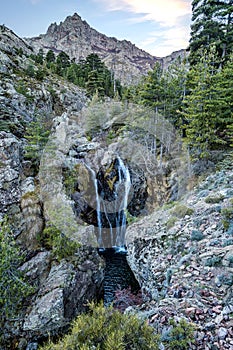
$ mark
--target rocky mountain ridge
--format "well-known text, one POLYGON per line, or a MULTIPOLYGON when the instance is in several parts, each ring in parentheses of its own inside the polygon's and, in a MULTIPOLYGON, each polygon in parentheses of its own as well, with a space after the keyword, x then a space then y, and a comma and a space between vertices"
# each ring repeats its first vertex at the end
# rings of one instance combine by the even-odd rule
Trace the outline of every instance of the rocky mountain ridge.
POLYGON ((116 78, 120 80, 123 84, 128 85, 138 82, 143 75, 153 68, 157 61, 165 68, 178 57, 185 57, 185 50, 181 50, 173 53, 165 58, 156 57, 138 48, 128 40, 118 40, 113 37, 108 37, 92 28, 89 25, 85 20, 84 22, 76 12, 73 16, 68 16, 64 21, 59 24, 54 23, 50 25, 46 33, 34 38, 27 38, 26 41, 37 51, 42 48, 45 52, 51 49, 56 53, 63 51, 67 53, 72 60, 73 57, 77 63, 81 59, 85 59, 90 53, 96 53, 105 63, 108 68, 114 71, 116 78))

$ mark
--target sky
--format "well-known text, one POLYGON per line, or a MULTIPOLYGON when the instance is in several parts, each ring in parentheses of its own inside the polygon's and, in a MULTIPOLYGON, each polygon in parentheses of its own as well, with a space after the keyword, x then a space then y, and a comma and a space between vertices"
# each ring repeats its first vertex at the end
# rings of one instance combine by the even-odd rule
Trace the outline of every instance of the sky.
POLYGON ((19 37, 32 37, 46 33, 47 29, 50 24, 55 22, 58 24, 68 16, 77 13, 93 28, 102 33, 120 40, 126 39, 130 41, 138 47, 146 51, 155 56, 162 57, 170 54, 174 51, 187 48, 190 35, 191 9, 191 0, 0 0, 0 24, 4 24, 15 32, 19 37))

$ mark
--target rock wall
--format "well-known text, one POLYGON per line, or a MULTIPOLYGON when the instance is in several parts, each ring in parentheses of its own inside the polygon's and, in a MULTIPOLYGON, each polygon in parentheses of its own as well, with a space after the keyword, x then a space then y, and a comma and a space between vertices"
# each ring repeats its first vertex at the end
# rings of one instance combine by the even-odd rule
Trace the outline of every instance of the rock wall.
MULTIPOLYGON (((56 136, 61 139, 54 150, 61 159, 55 157, 45 158, 50 153, 45 151, 44 162, 48 161, 47 166, 41 165, 41 173, 51 175, 48 181, 54 188, 56 180, 53 176, 57 169, 62 169, 66 161, 66 143, 68 139, 74 137, 72 126, 72 117, 75 121, 76 129, 75 137, 80 138, 77 123, 78 117, 87 100, 84 93, 76 86, 62 82, 55 77, 49 76, 40 81, 26 74, 27 67, 32 63, 28 55, 33 51, 27 44, 4 26, 0 26, 0 72, 1 76, 0 89, 0 220, 7 214, 12 232, 25 258, 20 270, 24 272, 28 281, 34 288, 34 293, 24 303, 18 312, 17 319, 6 319, 1 326, 1 349, 30 349, 38 347, 38 341, 65 330, 74 317, 86 309, 88 301, 97 300, 102 292, 102 286, 104 266, 103 260, 98 256, 94 241, 88 241, 88 237, 93 237, 93 228, 69 222, 73 234, 72 239, 79 242, 80 246, 73 255, 61 260, 57 259, 53 252, 41 244, 39 238, 46 224, 51 218, 46 211, 49 207, 45 193, 46 177, 40 177, 33 166, 33 160, 25 157, 25 152, 28 141, 24 138, 27 126, 41 118, 50 124, 52 141, 56 140, 56 136), (67 123, 62 123, 65 115, 67 123), (49 173, 53 166, 54 171, 49 173)), ((67 197, 63 192, 62 178, 58 178, 61 185, 59 194, 63 201, 63 209, 73 211, 67 197), (65 200, 68 205, 64 208, 65 200)), ((63 232, 68 235, 70 231, 63 226, 63 232)), ((63 216, 60 216, 60 222, 63 222, 63 216)))

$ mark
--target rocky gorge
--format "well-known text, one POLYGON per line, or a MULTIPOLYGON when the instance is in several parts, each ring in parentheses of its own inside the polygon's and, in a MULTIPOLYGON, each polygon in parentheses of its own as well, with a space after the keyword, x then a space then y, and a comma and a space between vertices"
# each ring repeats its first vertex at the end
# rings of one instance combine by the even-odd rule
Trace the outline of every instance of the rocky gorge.
MULTIPOLYGON (((233 276, 233 188, 232 153, 218 155, 219 162, 207 164, 191 164, 187 151, 182 147, 179 137, 171 124, 146 108, 110 100, 103 102, 88 99, 83 90, 55 75, 48 75, 41 81, 26 74, 31 63, 30 54, 33 50, 25 40, 19 38, 9 29, 1 26, 0 41, 1 82, 0 87, 0 155, 0 220, 7 215, 13 236, 24 254, 24 260, 19 268, 33 287, 33 292, 24 302, 16 317, 6 317, 1 326, 1 349, 36 349, 43 340, 67 331, 72 320, 87 309, 88 301, 102 299, 104 286, 105 260, 98 254, 99 242, 100 227, 102 238, 119 231, 115 217, 117 212, 126 229, 124 243, 127 249, 127 262, 142 291, 143 301, 141 305, 128 307, 124 313, 135 313, 149 323, 165 339, 169 336, 170 318, 177 322, 182 318, 195 325, 195 342, 189 349, 233 349, 233 300, 232 296, 233 276), (26 156, 29 139, 25 137, 28 124, 38 121, 48 122, 50 133, 41 151, 39 165, 35 164, 35 160, 26 156), (77 244, 64 256, 56 255, 48 233, 51 227, 61 234, 63 249, 66 241, 77 244), (120 205, 116 199, 117 191, 124 195, 127 191, 127 199, 120 198, 120 205), (127 187, 127 180, 130 176, 130 188, 127 187), (101 204, 96 200, 102 198, 101 204)), ((78 15, 68 19, 67 23, 80 21, 78 15)), ((49 33, 58 31, 56 24, 51 26, 49 33)), ((43 37, 34 41, 44 41, 43 37)), ((161 342, 161 350, 166 347, 161 342)))

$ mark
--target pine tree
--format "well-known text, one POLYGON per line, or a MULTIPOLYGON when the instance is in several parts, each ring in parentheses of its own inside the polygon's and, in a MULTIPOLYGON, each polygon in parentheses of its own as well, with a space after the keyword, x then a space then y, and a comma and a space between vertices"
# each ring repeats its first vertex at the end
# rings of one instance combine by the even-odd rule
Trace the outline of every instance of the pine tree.
POLYGON ((28 141, 28 145, 25 148, 25 158, 30 159, 34 164, 36 168, 39 166, 40 158, 45 145, 46 145, 50 133, 49 128, 45 121, 43 117, 37 117, 37 119, 36 120, 31 122, 27 128, 25 137, 28 141))
POLYGON ((186 135, 186 140, 192 152, 193 156, 204 157, 208 157, 211 149, 218 148, 222 145, 227 145, 226 134, 227 125, 232 124, 232 94, 233 90, 232 83, 232 68, 230 63, 223 70, 216 70, 214 63, 215 61, 215 56, 214 47, 212 47, 210 53, 205 54, 198 64, 197 64, 189 71, 189 83, 190 93, 185 99, 185 105, 182 111, 187 123, 185 127, 186 135))
POLYGON ((146 77, 144 82, 141 87, 141 92, 140 90, 139 95, 140 103, 154 108, 157 109, 162 108, 163 104, 164 90, 162 72, 162 68, 160 64, 158 63, 157 62, 153 70, 149 72, 147 77, 146 77))
POLYGON ((47 63, 47 67, 50 68, 52 63, 53 63, 57 60, 56 59, 54 52, 51 50, 49 50, 46 55, 45 59, 47 63))
POLYGON ((191 29, 190 50, 190 54, 189 58, 191 65, 196 64, 202 55, 203 49, 208 51, 211 44, 215 44, 217 52, 216 61, 216 65, 220 66, 228 59, 233 48, 233 19, 232 12, 233 0, 192 0, 192 22, 191 29))

